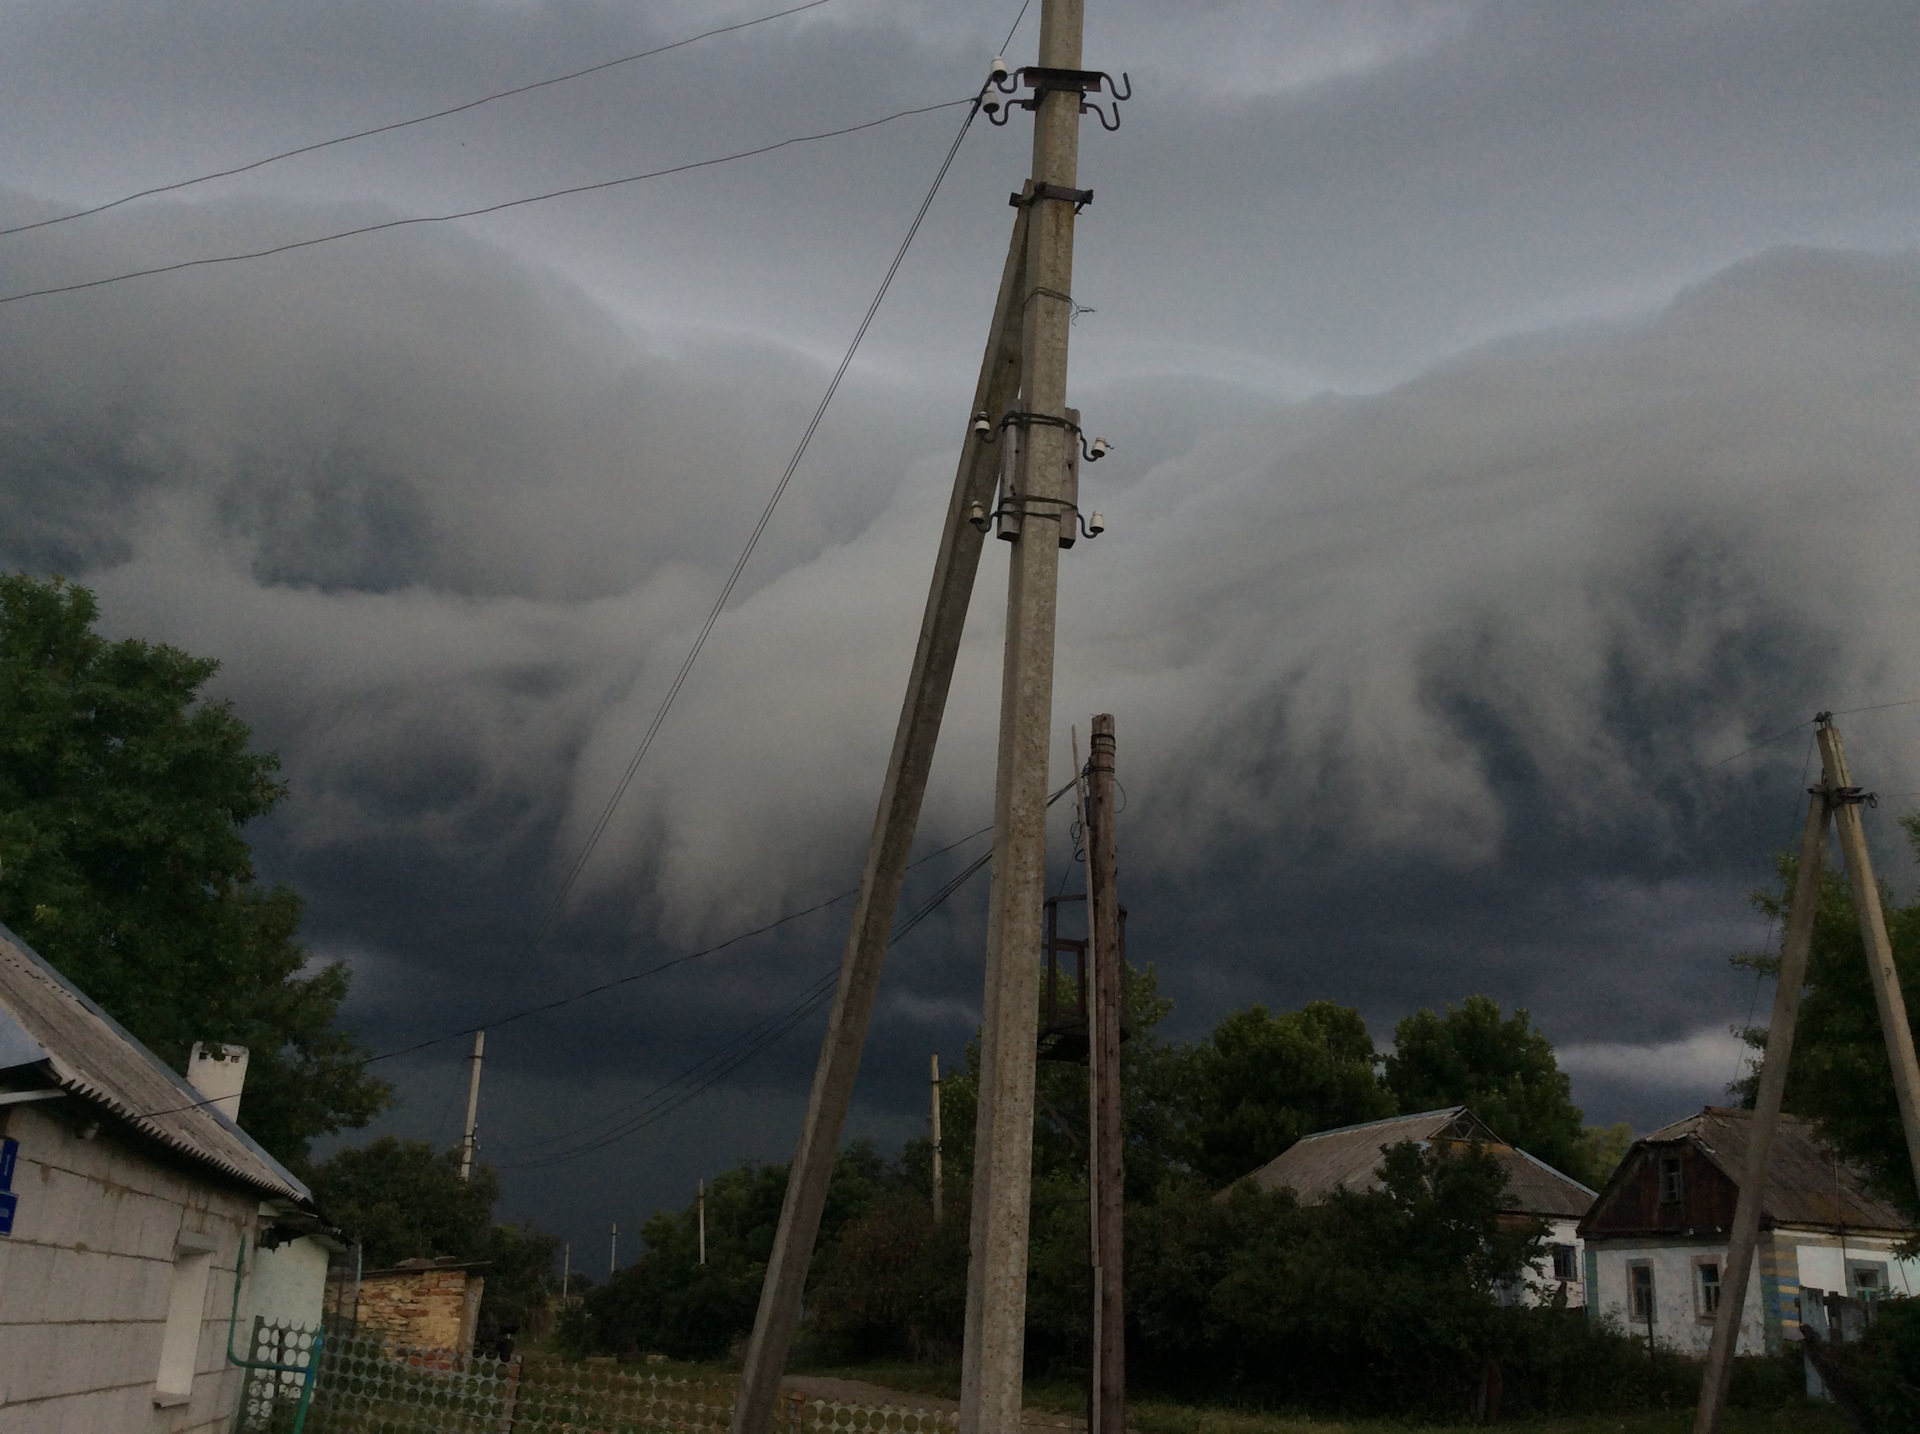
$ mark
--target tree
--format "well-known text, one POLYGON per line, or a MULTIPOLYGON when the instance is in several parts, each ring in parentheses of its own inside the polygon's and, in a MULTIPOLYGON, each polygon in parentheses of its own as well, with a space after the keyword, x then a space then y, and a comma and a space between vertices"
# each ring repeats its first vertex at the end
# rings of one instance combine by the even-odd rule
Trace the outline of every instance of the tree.
MULTIPOLYGON (((1782 1109, 1809 1119, 1842 1156, 1865 1170, 1876 1188, 1918 1217, 1920 1210, 1864 947, 1844 873, 1823 871, 1809 951, 1807 981, 1796 1029, 1782 1109)), ((1902 907, 1883 889, 1881 898, 1910 1027, 1920 1031, 1920 898, 1902 907)), ((1794 855, 1780 857, 1781 888, 1753 896, 1760 909, 1784 922, 1798 862, 1794 855)), ((1735 956, 1735 965, 1777 977, 1778 956, 1735 956)), ((1920 814, 1902 819, 1909 839, 1920 852, 1920 814)), ((1735 1089, 1751 1106, 1758 1071, 1735 1089)), ((1744 1033, 1751 1046, 1764 1050, 1766 1030, 1757 1027, 1744 1033)))
POLYGON ((1423 1008, 1396 1025, 1395 1048, 1386 1063, 1386 1083, 1405 1113, 1465 1104, 1505 1140, 1550 1165, 1584 1179, 1587 1175, 1581 1110, 1572 1103, 1569 1077, 1559 1070, 1551 1042, 1532 1027, 1525 1007, 1504 1019, 1499 1004, 1484 996, 1471 996, 1442 1016, 1423 1008))
POLYGON ((1188 1120, 1192 1166, 1216 1188, 1250 1173, 1283 1152, 1302 1136, 1321 1130, 1383 1118, 1396 1113, 1393 1098, 1375 1076, 1375 1048, 1358 1011, 1323 1001, 1275 1016, 1261 1004, 1230 1014, 1192 1055, 1192 1111, 1188 1120))
POLYGON ((334 1024, 350 975, 338 962, 312 970, 296 938, 302 903, 289 888, 258 883, 242 828, 284 798, 274 755, 248 751, 250 730, 226 703, 203 696, 218 663, 133 639, 111 644, 94 632, 97 602, 86 588, 14 574, 0 577, 0 918, 164 1060, 183 1071, 194 1041, 240 1044, 252 1052, 241 1124, 282 1161, 299 1165, 315 1136, 363 1125, 393 1099, 390 1087, 365 1072, 365 1049, 334 1024))

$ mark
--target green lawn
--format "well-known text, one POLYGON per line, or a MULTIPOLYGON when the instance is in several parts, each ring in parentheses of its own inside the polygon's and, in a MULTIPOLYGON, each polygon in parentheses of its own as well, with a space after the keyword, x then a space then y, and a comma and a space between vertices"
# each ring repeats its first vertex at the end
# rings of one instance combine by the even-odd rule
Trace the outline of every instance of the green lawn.
MULTIPOLYGON (((1410 1429, 1450 1427, 1370 1420, 1327 1420, 1256 1410, 1196 1407, 1143 1398, 1129 1401, 1128 1424, 1138 1434, 1402 1434, 1410 1429)), ((952 1399, 959 1394, 958 1366, 878 1362, 854 1366, 815 1366, 793 1371, 857 1380, 908 1393, 952 1399)), ((1510 1427, 1546 1434, 1687 1434, 1692 1422, 1691 1409, 1626 1415, 1569 1417, 1543 1421, 1513 1421, 1510 1427)), ((1823 1406, 1771 1412, 1730 1411, 1723 1426, 1726 1434, 1850 1434, 1851 1427, 1838 1411, 1823 1406)), ((1084 1391, 1076 1384, 1029 1381, 1024 1395, 1027 1406, 1070 1415, 1084 1412, 1084 1391)))

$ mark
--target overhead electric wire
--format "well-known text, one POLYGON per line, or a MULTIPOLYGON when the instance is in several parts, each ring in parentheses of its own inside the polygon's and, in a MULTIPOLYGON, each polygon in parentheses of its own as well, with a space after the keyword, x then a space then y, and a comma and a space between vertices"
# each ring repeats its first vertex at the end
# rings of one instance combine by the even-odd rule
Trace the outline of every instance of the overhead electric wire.
POLYGON ((174 192, 212 181, 247 173, 287 159, 449 117, 506 98, 577 80, 603 71, 691 45, 706 39, 757 26, 826 4, 830 0, 810 0, 806 3, 753 19, 711 29, 700 34, 556 76, 501 91, 443 109, 293 148, 239 165, 186 179, 143 189, 85 209, 0 230, 0 237, 28 232, 95 215, 144 198, 174 192))
POLYGON ((748 149, 614 179, 581 184, 445 214, 401 217, 249 251, 182 260, 93 279, 0 295, 0 305, 83 291, 143 278, 198 268, 256 260, 363 235, 414 226, 437 224, 479 217, 550 200, 662 178, 770 153, 787 147, 849 135, 909 117, 963 105, 979 105, 977 96, 906 109, 875 119, 835 129, 791 137, 748 149))
POLYGON ((990 86, 989 80, 969 102, 968 110, 823 395, 807 423, 792 454, 654 716, 583 845, 565 875, 533 939, 537 946, 557 922, 568 898, 658 734, 806 452, 935 199, 990 86))
MULTIPOLYGON (((578 1147, 496 1167, 500 1169, 517 1169, 556 1163, 587 1154, 634 1133, 679 1108, 772 1045, 833 994, 840 968, 836 963, 793 1004, 753 1025, 712 1054, 625 1106, 567 1132, 507 1147, 525 1151, 567 1140, 612 1122, 616 1128, 596 1134, 578 1147), (690 1081, 698 1082, 657 1107, 654 1102, 690 1081), (725 1061, 724 1068, 708 1076, 702 1074, 716 1061, 725 1061), (748 1050, 735 1051, 744 1042, 751 1042, 748 1050)), ((908 916, 898 921, 889 937, 889 948, 901 942, 992 860, 990 848, 953 876, 908 916)), ((1074 785, 1071 780, 1049 796, 1047 806, 1054 806, 1074 785)))

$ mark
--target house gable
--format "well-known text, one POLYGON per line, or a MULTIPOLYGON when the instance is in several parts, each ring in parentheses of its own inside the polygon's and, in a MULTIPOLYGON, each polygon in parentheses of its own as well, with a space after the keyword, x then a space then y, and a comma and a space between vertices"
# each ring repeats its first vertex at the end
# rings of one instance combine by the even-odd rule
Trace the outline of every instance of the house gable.
POLYGON ((1693 1139, 1641 1142, 1628 1156, 1580 1224, 1580 1234, 1589 1241, 1620 1236, 1683 1236, 1721 1230, 1730 1226, 1738 1193, 1736 1184, 1693 1139))

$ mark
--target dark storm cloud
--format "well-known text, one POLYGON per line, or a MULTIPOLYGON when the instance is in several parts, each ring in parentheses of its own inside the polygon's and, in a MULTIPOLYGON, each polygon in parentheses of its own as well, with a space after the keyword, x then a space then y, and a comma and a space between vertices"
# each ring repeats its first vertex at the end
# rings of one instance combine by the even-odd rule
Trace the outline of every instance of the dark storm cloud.
MULTIPOLYGON (((1186 1036, 1243 1002, 1350 1001, 1382 1038, 1408 1009, 1482 991, 1529 1006, 1562 1048, 1591 1116, 1652 1123, 1722 1090, 1754 991, 1724 960, 1766 936, 1743 899, 1793 832, 1802 737, 1702 770, 1814 711, 1920 694, 1915 648, 1920 259, 1905 252, 1920 203, 1909 155, 1919 34, 1900 4, 1248 4, 1098 6, 1087 58, 1136 77, 1123 132, 1086 138, 1075 397, 1117 455, 1088 474, 1111 530, 1065 557, 1054 770, 1068 770, 1067 725, 1106 709, 1120 717, 1133 956, 1156 962, 1186 1036)), ((1025 135, 976 134, 702 663, 552 934, 534 933, 680 660, 952 130, 951 114, 594 199, 0 309, 0 563, 72 573, 100 589, 112 627, 222 657, 221 689, 285 758, 292 799, 257 835, 265 866, 306 893, 314 950, 355 964, 354 1022, 383 1050, 628 972, 816 902, 853 882, 893 721, 1025 135)), ((752 13, 743 7, 51 5, 19 13, 0 65, 0 217, 8 222, 572 67, 752 13)), ((835 3, 805 17, 226 185, 0 241, 4 292, 610 176, 874 115, 968 88, 1014 11, 835 3)), ((842 905, 717 956, 490 1036, 487 1149, 510 1165, 544 1137, 596 1122, 802 997, 844 936, 842 905)), ((788 1153, 819 1018, 681 1112, 579 1164, 509 1176, 515 1206, 583 1231, 614 1207, 624 1222, 721 1164, 788 1153)), ((894 1142, 919 1120, 928 1048, 958 1058, 979 1002, 981 877, 894 954, 864 1072, 855 1128, 894 1142)), ((987 821, 998 694, 999 547, 990 545, 921 838, 929 850, 987 821)), ((461 1086, 459 1042, 405 1058, 397 1128, 448 1137, 461 1086)), ((1857 767, 1882 791, 1920 789, 1909 709, 1847 719, 1857 767)), ((915 872, 908 910, 969 859, 966 847, 915 872)), ((1874 837, 1895 881, 1912 875, 1886 825, 1874 837)), ((1055 810, 1054 883, 1068 865, 1064 810, 1055 810)))

